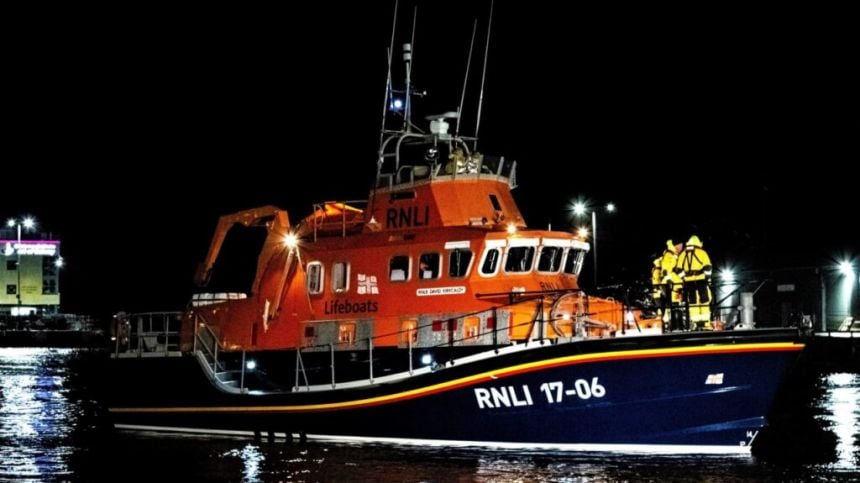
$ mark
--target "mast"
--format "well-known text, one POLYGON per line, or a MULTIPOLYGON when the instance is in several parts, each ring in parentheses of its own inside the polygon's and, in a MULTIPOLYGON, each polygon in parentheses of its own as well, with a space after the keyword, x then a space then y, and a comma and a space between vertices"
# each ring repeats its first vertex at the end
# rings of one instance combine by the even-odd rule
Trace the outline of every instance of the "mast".
POLYGON ((405 83, 404 118, 403 129, 406 133, 410 131, 411 101, 411 97, 410 93, 411 87, 410 67, 412 56, 412 47, 410 43, 405 43, 403 46, 403 51, 402 56, 405 66, 405 83))
POLYGON ((411 132, 411 99, 412 95, 411 88, 412 51, 415 40, 415 35, 417 19, 417 5, 414 9, 412 31, 410 43, 403 44, 403 58, 405 69, 405 83, 404 132, 411 132))
POLYGON ((475 134, 475 139, 473 147, 473 151, 477 151, 478 136, 481 118, 483 97, 484 93, 484 88, 486 76, 486 72, 488 57, 488 53, 491 30, 494 1, 491 0, 490 11, 488 25, 487 37, 485 47, 485 53, 482 76, 477 115, 475 134))
POLYGON ((379 143, 379 149, 381 149, 384 138, 385 125, 387 114, 388 104, 391 94, 391 72, 393 47, 396 29, 397 15, 399 0, 395 0, 394 14, 393 16, 390 43, 387 52, 387 76, 383 107, 379 143))
POLYGON ((469 53, 467 58, 467 62, 460 102, 457 109, 457 117, 455 129, 455 137, 459 137, 459 128, 462 111, 462 107, 464 103, 465 95, 470 68, 474 44, 477 25, 477 19, 474 19, 473 28, 470 45, 469 53))

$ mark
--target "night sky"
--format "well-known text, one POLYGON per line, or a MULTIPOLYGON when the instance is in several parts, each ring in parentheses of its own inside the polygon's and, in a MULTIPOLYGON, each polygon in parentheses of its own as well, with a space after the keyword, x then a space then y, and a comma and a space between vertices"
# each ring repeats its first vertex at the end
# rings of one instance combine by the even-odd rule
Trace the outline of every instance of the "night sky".
MULTIPOLYGON (((206 252, 218 215, 266 204, 282 206, 298 222, 320 200, 366 198, 374 172, 393 2, 291 6, 277 11, 214 10, 33 12, 10 18, 4 58, 2 218, 32 213, 42 228, 60 238, 66 263, 61 284, 64 311, 103 314, 118 310, 181 309, 190 297, 193 271, 206 252)), ((860 255, 856 210, 860 183, 848 173, 859 166, 858 30, 844 11, 585 11, 553 2, 537 7, 531 2, 497 2, 492 34, 479 150, 518 160, 519 187, 514 193, 531 227, 571 228, 570 200, 615 201, 618 213, 598 216, 600 276, 608 281, 647 279, 651 261, 668 237, 681 241, 698 234, 717 266, 729 262, 752 268, 826 264, 843 255, 860 255)), ((462 131, 473 131, 489 3, 420 3, 413 80, 429 94, 416 102, 415 118, 457 109, 473 19, 480 19, 462 131)), ((401 2, 398 47, 411 25, 412 3, 401 2)), ((394 81, 402 81, 402 67, 395 61, 394 81)))

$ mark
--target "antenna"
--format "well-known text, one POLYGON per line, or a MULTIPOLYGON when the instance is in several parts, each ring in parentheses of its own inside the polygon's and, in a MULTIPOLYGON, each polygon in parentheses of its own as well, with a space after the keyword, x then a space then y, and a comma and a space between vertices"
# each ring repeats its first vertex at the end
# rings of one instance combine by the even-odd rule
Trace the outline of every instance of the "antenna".
POLYGON ((390 45, 387 50, 387 76, 385 94, 384 98, 380 133, 379 148, 381 151, 384 138, 385 124, 387 113, 389 100, 391 93, 391 71, 393 46, 395 35, 398 6, 399 0, 395 0, 394 12, 391 33, 390 45))
POLYGON ((492 22, 492 18, 494 2, 495 1, 491 0, 487 36, 485 48, 485 53, 482 76, 477 115, 475 134, 475 139, 473 147, 473 151, 477 151, 478 134, 480 125, 485 81, 490 37, 492 22))
POLYGON ((411 84, 410 67, 412 56, 412 47, 410 43, 406 43, 402 45, 403 50, 402 57, 405 67, 405 97, 404 120, 403 127, 404 131, 409 132, 410 130, 410 122, 411 94, 410 96, 411 84))
POLYGON ((418 9, 417 5, 414 7, 413 18, 412 32, 411 39, 411 44, 414 45, 415 43, 415 36, 417 20, 417 9, 418 9))
POLYGON ((466 70, 464 76, 463 89, 462 89, 460 102, 457 109, 457 119, 455 129, 455 137, 459 137, 459 126, 465 95, 470 68, 473 50, 477 25, 477 19, 474 19, 473 28, 470 45, 469 54, 468 54, 466 70))
POLYGON ((405 84, 405 97, 404 120, 404 130, 407 132, 411 132, 411 98, 412 94, 411 89, 412 48, 414 44, 417 19, 417 6, 414 7, 412 33, 410 43, 403 44, 403 59, 406 73, 405 84))

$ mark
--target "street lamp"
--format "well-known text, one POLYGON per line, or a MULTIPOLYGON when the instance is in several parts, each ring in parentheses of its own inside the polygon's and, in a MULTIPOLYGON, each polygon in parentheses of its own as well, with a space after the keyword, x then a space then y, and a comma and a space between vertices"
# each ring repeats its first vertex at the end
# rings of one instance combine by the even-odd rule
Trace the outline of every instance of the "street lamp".
POLYGON ((841 277, 835 299, 835 304, 839 313, 842 317, 849 316, 856 316, 854 304, 854 295, 856 291, 855 287, 857 278, 857 274, 855 271, 853 260, 842 260, 838 266, 838 270, 841 277))
MULTIPOLYGON (((597 274, 597 223, 596 216, 597 208, 590 208, 582 201, 574 203, 573 208, 574 215, 580 216, 585 214, 590 211, 591 216, 592 236, 592 244, 593 262, 594 268, 593 273, 594 287, 597 288, 598 275, 597 274)), ((610 213, 615 212, 616 206, 611 202, 605 205, 606 211, 610 213)))
POLYGON ((22 227, 29 231, 35 227, 35 220, 31 217, 28 216, 21 219, 10 218, 7 222, 7 227, 17 227, 17 245, 15 246, 16 258, 16 268, 17 276, 16 295, 18 310, 18 317, 20 317, 22 309, 21 268, 21 257, 20 253, 22 240, 22 227))
POLYGON ((840 285, 834 301, 839 311, 844 312, 850 315, 853 308, 852 299, 853 286, 857 276, 854 270, 854 266, 853 261, 847 260, 843 260, 836 265, 814 267, 819 275, 820 286, 821 332, 828 332, 827 314, 828 312, 828 295, 826 279, 827 274, 835 270, 841 275, 843 279, 840 285))

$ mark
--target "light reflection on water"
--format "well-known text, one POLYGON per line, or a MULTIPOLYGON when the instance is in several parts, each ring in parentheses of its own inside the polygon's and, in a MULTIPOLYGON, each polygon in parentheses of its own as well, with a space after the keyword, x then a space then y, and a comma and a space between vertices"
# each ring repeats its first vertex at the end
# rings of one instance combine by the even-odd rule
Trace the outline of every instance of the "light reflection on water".
POLYGON ((834 465, 840 468, 857 468, 860 463, 860 412, 860 374, 844 373, 834 373, 826 376, 825 393, 823 400, 823 408, 828 412, 818 418, 825 422, 825 427, 834 432, 837 440, 836 450, 837 460, 834 465))
POLYGON ((73 450, 68 444, 67 437, 72 428, 72 412, 63 390, 66 370, 63 360, 72 351, 68 349, 0 348, 0 479, 14 477, 25 480, 38 481, 70 474, 64 458, 73 450))
POLYGON ((811 422, 813 433, 798 435, 800 441, 829 447, 823 460, 778 462, 753 458, 620 456, 613 454, 586 454, 496 451, 469 449, 400 447, 377 445, 296 444, 257 442, 239 439, 113 432, 96 407, 80 374, 97 372, 79 362, 86 354, 68 350, 36 349, 0 349, 0 481, 128 481, 267 481, 619 481, 712 481, 741 480, 800 481, 860 478, 860 374, 843 373, 819 375, 801 387, 810 387, 795 418, 811 422))
POLYGON ((231 458, 239 458, 243 461, 242 481, 247 482, 256 482, 260 481, 260 464, 266 459, 262 453, 259 446, 252 444, 248 444, 240 449, 232 449, 222 454, 222 457, 231 458))

